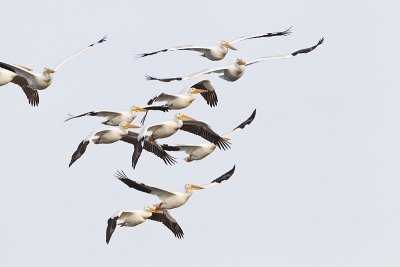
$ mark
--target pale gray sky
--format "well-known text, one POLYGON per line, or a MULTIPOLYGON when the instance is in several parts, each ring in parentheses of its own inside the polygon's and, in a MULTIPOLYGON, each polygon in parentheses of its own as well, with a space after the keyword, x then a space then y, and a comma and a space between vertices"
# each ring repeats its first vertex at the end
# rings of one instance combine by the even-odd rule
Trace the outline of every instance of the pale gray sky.
MULTIPOLYGON (((19 88, 14 85, 0 87, 0 111, 2 115, 0 201, 3 215, 0 224, 0 266, 104 266, 128 264, 138 266, 291 266, 399 266, 400 230, 399 197, 400 153, 400 96, 397 77, 399 70, 398 5, 391 1, 273 1, 220 2, 207 0, 198 2, 164 1, 42 1, 9 1, 3 4, 2 25, 1 60, 25 65, 40 70, 45 66, 54 66, 61 58, 107 34, 110 40, 67 63, 56 73, 52 85, 40 94, 40 106, 32 109, 19 88), (158 91, 178 92, 191 82, 162 83, 145 81, 144 74, 166 77, 188 74, 205 68, 225 65, 240 57, 247 59, 286 53, 315 44, 323 36, 326 43, 311 53, 283 61, 257 63, 247 68, 244 76, 236 82, 228 83, 213 75, 206 76, 214 84, 220 100, 217 108, 209 108, 201 97, 183 112, 190 116, 207 121, 217 132, 224 133, 246 118, 257 108, 257 117, 251 126, 234 136, 232 150, 217 151, 204 160, 188 164, 183 161, 185 154, 176 154, 180 163, 170 168, 152 155, 144 153, 135 172, 131 168, 132 147, 124 143, 98 146, 91 144, 84 156, 68 169, 69 159, 80 141, 92 131, 103 127, 96 118, 85 118, 63 123, 68 113, 76 114, 97 109, 125 110, 134 104, 143 104, 158 91), (159 223, 148 222, 135 228, 117 229, 108 246, 105 242, 106 220, 117 211, 139 209, 158 200, 153 197, 130 189, 112 177, 115 170, 123 170, 133 179, 174 191, 182 190, 185 183, 206 184, 235 165, 238 169, 230 181, 207 190, 196 192, 186 205, 172 212, 185 232, 184 240, 177 239, 159 223), (211 62, 191 52, 172 52, 133 61, 133 54, 186 44, 217 44, 222 38, 231 39, 244 35, 283 30, 291 26, 294 30, 291 36, 246 41, 238 44, 239 51, 231 51, 223 61, 211 62)), ((169 143, 204 143, 201 138, 182 132, 165 141, 169 143)), ((170 113, 150 115, 148 123, 161 122, 174 116, 170 113)))

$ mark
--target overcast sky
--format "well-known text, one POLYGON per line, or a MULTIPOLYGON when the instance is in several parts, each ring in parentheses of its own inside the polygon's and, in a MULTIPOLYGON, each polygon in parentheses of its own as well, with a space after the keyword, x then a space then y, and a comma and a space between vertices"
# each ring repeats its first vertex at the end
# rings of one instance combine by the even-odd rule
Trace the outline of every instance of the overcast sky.
MULTIPOLYGON (((399 196, 400 182, 400 120, 398 12, 399 6, 392 1, 244 1, 240 3, 203 0, 198 2, 164 1, 9 1, 3 4, 0 51, 2 61, 28 66, 40 72, 45 66, 53 67, 65 56, 107 35, 109 40, 65 64, 55 75, 52 85, 40 94, 39 108, 30 107, 20 88, 11 84, 0 87, 0 110, 2 114, 0 199, 2 210, 0 233, 0 266, 106 266, 127 264, 133 266, 336 266, 399 266, 400 232, 399 196), (183 112, 192 117, 206 121, 219 133, 225 133, 247 118, 256 107, 257 115, 252 125, 232 137, 232 150, 218 151, 201 161, 186 164, 183 153, 174 153, 180 162, 171 168, 150 153, 143 153, 135 172, 131 167, 132 146, 121 142, 111 145, 89 145, 85 154, 69 169, 68 163, 77 146, 91 131, 105 128, 100 118, 83 118, 64 123, 67 113, 78 114, 93 110, 127 110, 132 105, 143 105, 158 91, 177 92, 193 81, 166 83, 144 80, 145 73, 160 77, 172 77, 231 63, 238 57, 249 60, 262 56, 280 55, 313 45, 323 36, 326 42, 312 53, 281 61, 264 62, 249 66, 241 80, 230 83, 211 75, 206 76, 215 86, 219 99, 218 107, 210 108, 201 97, 183 112), (186 234, 183 240, 176 239, 163 225, 151 221, 134 228, 117 228, 108 246, 105 242, 106 220, 118 210, 135 210, 158 201, 156 197, 130 189, 113 177, 115 170, 124 170, 131 179, 179 192, 185 183, 202 184, 209 182, 230 169, 235 163, 237 171, 229 181, 209 189, 196 192, 184 207, 171 211, 186 234), (216 62, 209 61, 192 52, 170 52, 134 61, 134 54, 187 44, 208 45, 219 43, 222 38, 230 40, 243 35, 285 30, 292 25, 294 31, 290 36, 245 41, 237 44, 238 51, 230 51, 224 60, 216 62)), ((200 137, 182 131, 161 143, 204 143, 200 137)), ((147 123, 156 123, 171 119, 175 112, 150 114, 147 123)))

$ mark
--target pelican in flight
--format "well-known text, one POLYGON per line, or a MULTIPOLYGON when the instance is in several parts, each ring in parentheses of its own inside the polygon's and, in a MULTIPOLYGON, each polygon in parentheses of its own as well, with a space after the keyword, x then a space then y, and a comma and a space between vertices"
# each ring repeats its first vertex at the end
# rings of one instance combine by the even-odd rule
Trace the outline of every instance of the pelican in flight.
POLYGON ((86 51, 95 45, 106 41, 107 37, 105 36, 97 42, 91 44, 88 46, 79 50, 67 57, 61 61, 53 68, 45 67, 41 73, 34 72, 32 69, 21 65, 11 64, 1 61, 0 62, 0 82, 0 86, 6 84, 10 82, 14 83, 20 86, 28 99, 29 104, 36 107, 39 103, 39 96, 37 90, 44 90, 51 84, 54 73, 65 63, 73 58, 86 51))
MULTIPOLYGON (((199 144, 193 145, 192 144, 186 145, 172 145, 164 144, 160 146, 166 151, 183 151, 189 156, 184 159, 187 162, 191 162, 196 160, 200 160, 206 157, 214 151, 217 146, 213 143, 208 142, 208 143, 199 144)), ((256 114, 256 110, 255 109, 249 118, 248 118, 238 126, 231 131, 221 136, 227 140, 230 140, 228 136, 244 128, 251 123, 254 119, 256 114)))
MULTIPOLYGON (((78 147, 72 156, 69 165, 69 167, 78 159, 84 154, 88 145, 91 141, 96 144, 110 144, 121 140, 131 144, 134 144, 137 139, 137 134, 132 132, 128 131, 129 128, 139 128, 141 127, 125 122, 121 122, 118 127, 111 127, 105 130, 96 131, 92 133, 80 143, 78 147)), ((155 142, 149 143, 144 144, 145 149, 150 151, 162 159, 167 164, 171 165, 176 162, 173 157, 169 155, 155 142)))
MULTIPOLYGON (((177 94, 168 94, 163 92, 159 92, 158 94, 148 101, 147 105, 152 105, 153 103, 165 106, 167 106, 172 110, 177 110, 185 108, 191 104, 196 98, 199 93, 206 100, 207 104, 211 107, 217 106, 218 100, 217 95, 214 88, 209 80, 202 80, 194 84, 184 88, 182 91, 177 94)), ((143 125, 147 115, 147 111, 146 114, 143 118, 141 122, 143 125)))
POLYGON ((305 54, 310 52, 323 43, 324 39, 325 38, 321 38, 317 44, 311 47, 299 50, 289 54, 285 55, 264 57, 261 57, 247 62, 242 59, 238 58, 235 63, 223 67, 215 68, 209 68, 186 76, 171 78, 158 78, 151 76, 147 75, 144 77, 148 80, 156 80, 164 82, 187 80, 203 75, 213 73, 223 73, 218 77, 231 82, 237 80, 244 75, 245 67, 259 62, 264 61, 282 59, 287 59, 296 56, 300 54, 305 54))
POLYGON ((108 219, 107 223, 106 236, 106 243, 108 244, 116 228, 117 224, 122 227, 133 227, 138 225, 144 222, 148 219, 155 221, 161 222, 179 239, 183 238, 184 234, 181 228, 174 218, 171 216, 167 210, 161 211, 157 211, 153 206, 148 206, 144 210, 126 211, 120 211, 108 219))
POLYGON ((65 121, 65 122, 73 119, 85 116, 91 116, 104 117, 107 119, 101 123, 103 124, 113 126, 118 126, 122 122, 126 122, 131 123, 137 116, 139 112, 146 112, 146 115, 149 110, 159 110, 165 112, 171 109, 167 106, 146 106, 144 107, 132 106, 130 110, 121 112, 111 111, 92 111, 88 112, 78 115, 73 115, 69 114, 69 117, 65 121))
POLYGON ((159 50, 154 52, 144 53, 137 55, 138 58, 144 57, 152 55, 163 52, 184 50, 189 51, 193 51, 200 52, 202 56, 209 59, 209 60, 216 61, 223 59, 230 49, 237 50, 237 49, 233 44, 246 40, 259 38, 279 36, 285 36, 291 34, 291 28, 281 32, 273 32, 253 35, 243 36, 231 41, 222 40, 219 45, 207 46, 199 46, 193 45, 179 46, 171 48, 159 50))
POLYGON ((173 120, 165 122, 144 127, 141 132, 143 133, 142 136, 139 134, 138 138, 147 136, 149 141, 154 141, 158 139, 166 138, 174 134, 179 130, 186 131, 199 136, 215 144, 220 148, 224 149, 224 150, 229 148, 229 142, 223 138, 213 131, 209 125, 201 121, 196 120, 186 115, 177 112, 173 120))
POLYGON ((194 185, 189 183, 184 186, 185 192, 171 192, 158 188, 139 183, 130 179, 126 176, 124 172, 117 172, 115 176, 129 187, 150 194, 155 195, 161 200, 154 210, 159 211, 165 211, 165 210, 177 208, 183 205, 188 201, 192 194, 194 190, 200 190, 212 186, 219 184, 224 181, 228 180, 233 174, 235 170, 235 165, 232 169, 216 179, 215 179, 210 183, 202 186, 194 185))
POLYGON ((179 130, 186 131, 202 137, 203 138, 213 143, 221 149, 225 150, 230 148, 230 144, 228 140, 220 136, 211 129, 209 125, 201 121, 198 121, 183 114, 177 113, 172 121, 168 121, 158 124, 143 127, 138 136, 137 135, 137 140, 134 144, 134 152, 132 156, 132 166, 134 170, 140 157, 143 147, 146 146, 146 142, 153 142, 158 139, 166 138, 174 134, 179 130))

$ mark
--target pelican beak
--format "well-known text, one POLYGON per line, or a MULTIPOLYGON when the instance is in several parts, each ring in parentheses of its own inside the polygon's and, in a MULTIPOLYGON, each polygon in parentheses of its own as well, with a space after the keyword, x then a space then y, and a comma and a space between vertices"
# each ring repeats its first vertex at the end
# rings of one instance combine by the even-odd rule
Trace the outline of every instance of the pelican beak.
POLYGON ((231 138, 223 136, 222 135, 222 139, 226 141, 230 141, 231 139, 231 138))
POLYGON ((205 189, 203 187, 195 185, 191 185, 190 188, 190 189, 194 190, 198 190, 205 189))
POLYGON ((127 124, 123 127, 126 129, 133 128, 141 128, 141 126, 139 126, 131 124, 127 124))
POLYGON ((151 206, 147 208, 146 211, 148 212, 152 212, 152 213, 156 212, 156 209, 153 207, 151 206))
POLYGON ((236 62, 237 62, 238 65, 246 65, 246 62, 242 59, 238 58, 236 62))
POLYGON ((138 112, 146 112, 149 110, 140 107, 134 106, 133 109, 133 111, 138 112))
POLYGON ((178 116, 178 119, 184 121, 194 121, 196 120, 188 116, 182 114, 178 116))
POLYGON ((192 93, 195 94, 204 93, 208 92, 208 90, 202 89, 192 88, 192 93))
POLYGON ((228 42, 226 42, 225 45, 226 47, 233 50, 237 50, 237 48, 233 46, 233 45, 228 42))

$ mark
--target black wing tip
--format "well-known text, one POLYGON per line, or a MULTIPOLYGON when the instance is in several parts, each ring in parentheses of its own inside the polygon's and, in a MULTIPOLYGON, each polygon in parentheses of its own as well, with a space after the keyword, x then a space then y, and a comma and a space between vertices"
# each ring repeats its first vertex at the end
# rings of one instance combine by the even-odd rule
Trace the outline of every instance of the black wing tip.
POLYGON ((303 49, 301 49, 293 53, 292 52, 292 56, 295 56, 299 54, 304 54, 308 53, 312 51, 320 45, 323 44, 324 40, 324 37, 320 39, 317 44, 311 47, 303 49))
POLYGON ((7 65, 2 63, 1 61, 0 63, 0 67, 7 70, 12 72, 15 73, 16 73, 15 69, 12 68, 7 65))
POLYGON ((117 178, 117 179, 122 181, 124 179, 128 179, 127 175, 125 174, 123 170, 118 170, 114 173, 114 177, 117 178))
POLYGON ((106 35, 104 35, 101 39, 96 42, 89 45, 89 47, 92 47, 97 44, 102 43, 106 41, 107 41, 108 36, 106 35))
POLYGON ((167 144, 163 144, 161 145, 160 145, 164 150, 169 151, 179 151, 181 150, 177 147, 171 146, 167 144))
POLYGON ((177 162, 176 158, 172 156, 167 153, 166 152, 165 158, 164 156, 163 160, 165 163, 166 164, 171 166, 177 163, 177 162))
POLYGON ((254 109, 254 110, 249 118, 250 120, 251 118, 251 121, 255 118, 256 114, 256 109, 254 109))
POLYGON ((162 78, 164 79, 157 78, 153 76, 147 75, 146 73, 145 78, 145 79, 149 81, 152 80, 156 80, 162 82, 163 82, 180 81, 184 79, 182 77, 170 78, 162 78))
POLYGON ((67 114, 67 118, 63 121, 66 122, 74 118, 76 116, 72 114, 67 114))
POLYGON ((236 165, 234 165, 233 168, 222 175, 211 182, 212 183, 219 183, 219 184, 223 182, 224 181, 228 180, 233 175, 235 171, 236 165))
POLYGON ((289 28, 282 32, 282 35, 285 36, 290 35, 292 32, 293 34, 292 30, 293 26, 290 26, 289 28))
POLYGON ((231 170, 228 172, 232 172, 233 175, 234 172, 236 167, 236 163, 231 170))
POLYGON ((147 105, 149 105, 153 104, 156 99, 156 97, 155 97, 151 99, 147 102, 147 105))
POLYGON ((104 35, 102 39, 101 39, 96 43, 102 43, 106 41, 107 41, 108 36, 106 35, 104 35))
POLYGON ((183 239, 184 238, 184 234, 182 229, 179 227, 179 228, 174 230, 177 232, 174 233, 175 237, 179 239, 183 239))
POLYGON ((115 218, 109 218, 107 222, 106 237, 106 243, 109 244, 110 240, 112 235, 115 230, 118 217, 113 217, 115 218))
POLYGON ((37 91, 38 90, 31 89, 34 90, 33 94, 29 97, 28 98, 28 103, 33 107, 37 107, 39 104, 39 95, 37 91))
POLYGON ((219 149, 227 150, 231 148, 231 143, 229 141, 225 140, 221 137, 221 139, 217 142, 216 146, 217 145, 219 149))
POLYGON ((142 53, 136 54, 134 55, 135 59, 137 59, 149 56, 154 55, 161 52, 165 52, 169 50, 167 49, 161 49, 163 50, 155 51, 156 52, 142 53))
POLYGON ((38 107, 39 102, 33 101, 29 101, 29 104, 33 107, 38 107))
POLYGON ((145 79, 149 81, 152 80, 160 80, 152 76, 146 74, 145 77, 145 79))

